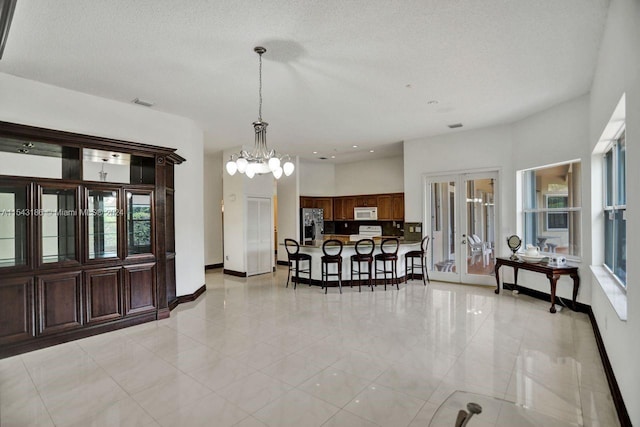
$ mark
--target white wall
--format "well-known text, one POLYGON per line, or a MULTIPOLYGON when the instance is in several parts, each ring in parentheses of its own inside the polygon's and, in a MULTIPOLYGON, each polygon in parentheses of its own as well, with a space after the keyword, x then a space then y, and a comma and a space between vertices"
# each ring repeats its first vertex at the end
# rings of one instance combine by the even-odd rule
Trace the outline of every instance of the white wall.
POLYGON ((282 177, 277 183, 278 222, 277 226, 278 232, 278 240, 277 257, 278 261, 287 261, 286 249, 279 244, 284 242, 284 238, 291 238, 299 241, 299 195, 300 193, 299 188, 301 177, 298 158, 295 158, 296 168, 293 174, 288 177, 282 177))
POLYGON ((402 192, 404 191, 404 160, 402 156, 397 157, 383 158, 357 162, 338 164, 335 167, 335 192, 334 196, 341 196, 365 194, 372 194, 402 192))
POLYGON ((204 171, 203 175, 204 201, 204 246, 205 265, 219 264, 223 263, 223 241, 222 218, 221 203, 223 199, 223 171, 224 167, 223 163, 222 152, 215 153, 206 153, 204 157, 204 171))
POLYGON ((203 201, 203 133, 191 120, 140 106, 102 98, 0 73, 0 120, 34 126, 175 148, 180 155, 188 160, 185 164, 176 166, 175 173, 176 197, 176 211, 177 295, 191 294, 204 284, 203 201))
POLYGON ((335 166, 330 163, 304 162, 300 161, 294 173, 299 174, 299 195, 306 196, 334 196, 336 191, 335 170, 335 166))
POLYGON ((628 185, 627 214, 627 276, 628 280, 627 303, 628 321, 620 321, 600 286, 596 282, 592 287, 592 308, 599 327, 618 383, 633 425, 640 425, 640 365, 637 361, 637 356, 640 352, 640 285, 636 279, 640 276, 640 199, 637 184, 640 180, 640 135, 640 5, 637 0, 612 0, 610 6, 590 97, 590 128, 588 150, 592 151, 622 95, 626 92, 627 178, 628 185))

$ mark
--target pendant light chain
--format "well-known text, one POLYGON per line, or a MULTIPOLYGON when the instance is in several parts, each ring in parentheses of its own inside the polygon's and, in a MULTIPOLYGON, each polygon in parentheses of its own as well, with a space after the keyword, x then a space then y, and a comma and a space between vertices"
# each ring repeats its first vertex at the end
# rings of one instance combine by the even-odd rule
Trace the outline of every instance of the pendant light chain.
POLYGON ((262 69, 262 53, 260 53, 259 56, 259 114, 258 121, 262 122, 262 69))

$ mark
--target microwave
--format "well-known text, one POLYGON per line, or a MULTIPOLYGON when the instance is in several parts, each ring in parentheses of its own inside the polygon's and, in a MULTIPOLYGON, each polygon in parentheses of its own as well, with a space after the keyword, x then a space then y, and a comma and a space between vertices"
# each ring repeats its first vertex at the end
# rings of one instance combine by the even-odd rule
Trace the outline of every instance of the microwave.
POLYGON ((378 216, 377 211, 377 207, 354 207, 354 220, 377 220, 378 216))

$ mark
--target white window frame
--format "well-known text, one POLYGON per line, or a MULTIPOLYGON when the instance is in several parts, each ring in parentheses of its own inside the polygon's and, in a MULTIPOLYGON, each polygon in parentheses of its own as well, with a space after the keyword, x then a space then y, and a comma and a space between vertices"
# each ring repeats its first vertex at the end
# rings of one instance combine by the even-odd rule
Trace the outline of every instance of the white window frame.
POLYGON ((550 225, 549 214, 564 214, 566 217, 566 222, 568 225, 569 221, 568 206, 561 208, 548 208, 549 204, 548 202, 550 197, 562 197, 566 199, 566 205, 568 205, 568 194, 560 194, 547 193, 545 196, 545 206, 547 206, 546 211, 546 220, 545 229, 548 231, 567 231, 568 227, 561 228, 553 227, 553 229, 550 225))

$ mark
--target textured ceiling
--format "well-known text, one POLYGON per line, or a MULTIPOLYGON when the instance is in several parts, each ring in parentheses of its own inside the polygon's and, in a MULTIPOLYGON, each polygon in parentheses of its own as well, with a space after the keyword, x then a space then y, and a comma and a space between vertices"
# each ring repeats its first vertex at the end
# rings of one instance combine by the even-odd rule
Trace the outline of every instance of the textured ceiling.
POLYGON ((257 44, 267 47, 263 65, 263 119, 269 122, 268 146, 307 158, 336 155, 336 162, 402 152, 399 141, 452 132, 446 125, 461 122, 464 130, 513 121, 587 92, 591 84, 609 0, 365 0, 184 1, 164 0, 89 0, 19 1, 0 68, 3 72, 125 102, 138 98, 156 103, 152 108, 192 118, 205 129, 207 151, 254 143, 251 123, 257 119, 258 57, 252 50, 257 44))

